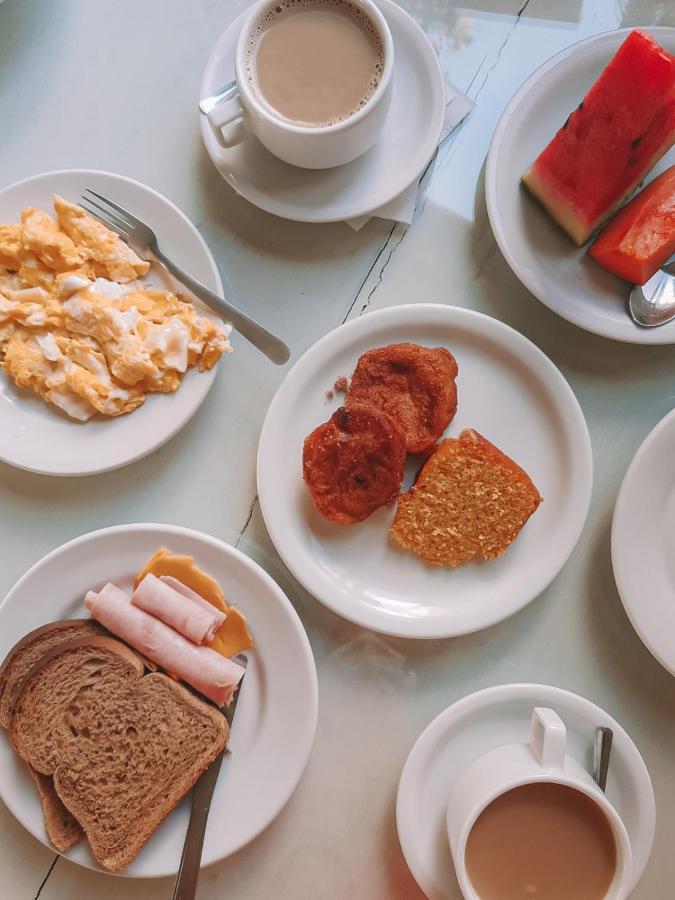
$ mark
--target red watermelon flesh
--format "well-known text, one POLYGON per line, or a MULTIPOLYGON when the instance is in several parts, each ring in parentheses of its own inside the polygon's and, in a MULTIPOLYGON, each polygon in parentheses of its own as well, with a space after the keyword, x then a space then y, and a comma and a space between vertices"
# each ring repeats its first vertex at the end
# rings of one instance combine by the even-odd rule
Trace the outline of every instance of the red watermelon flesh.
POLYGON ((619 277, 633 284, 645 284, 675 253, 675 164, 648 185, 621 210, 603 230, 589 249, 589 255, 605 268, 619 277))
POLYGON ((563 229, 581 246, 641 182, 647 173, 675 142, 675 57, 643 31, 634 30, 628 36, 585 97, 523 177, 526 185, 563 229))

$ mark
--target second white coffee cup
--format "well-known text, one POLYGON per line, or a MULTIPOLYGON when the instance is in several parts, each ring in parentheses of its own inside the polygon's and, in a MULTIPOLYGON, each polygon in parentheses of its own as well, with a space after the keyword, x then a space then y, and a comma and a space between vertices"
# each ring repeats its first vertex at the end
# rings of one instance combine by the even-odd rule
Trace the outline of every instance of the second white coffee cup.
POLYGON ((533 711, 530 742, 505 745, 487 753, 475 760, 459 777, 452 788, 447 811, 447 826, 451 852, 460 888, 466 900, 481 900, 472 884, 467 870, 466 851, 469 836, 480 815, 492 802, 515 788, 544 782, 568 787, 580 792, 597 804, 611 826, 616 846, 616 864, 613 878, 605 896, 607 900, 623 900, 628 896, 632 864, 632 855, 629 837, 621 818, 587 771, 566 753, 566 728, 560 717, 551 709, 536 707, 533 711))
POLYGON ((275 1, 263 0, 253 7, 245 19, 237 43, 235 56, 236 96, 218 105, 208 113, 208 121, 219 144, 225 148, 230 148, 252 136, 256 137, 271 153, 286 162, 300 167, 314 169, 330 168, 350 162, 367 151, 373 145, 381 131, 389 108, 393 87, 394 46, 390 30, 384 17, 372 0, 349 0, 369 20, 378 34, 383 52, 382 72, 376 88, 361 108, 347 117, 335 123, 315 127, 293 123, 278 115, 257 97, 246 76, 247 48, 258 24, 268 11, 275 8, 275 1))

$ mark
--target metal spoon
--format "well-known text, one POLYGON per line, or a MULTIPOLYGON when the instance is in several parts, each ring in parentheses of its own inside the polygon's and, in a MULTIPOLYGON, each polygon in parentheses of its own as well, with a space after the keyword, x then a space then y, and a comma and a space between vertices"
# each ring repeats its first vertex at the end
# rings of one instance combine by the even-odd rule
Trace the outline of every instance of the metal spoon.
POLYGON ((632 288, 628 304, 628 309, 631 317, 636 324, 642 327, 657 327, 675 319, 675 260, 664 266, 648 281, 643 286, 637 285, 632 288))
POLYGON ((606 787, 611 748, 613 737, 613 730, 607 727, 598 727, 595 734, 593 760, 593 778, 604 793, 606 787))
POLYGON ((237 92, 237 84, 235 79, 219 88, 213 95, 200 99, 199 104, 200 111, 206 115, 214 108, 224 101, 232 98, 237 92))

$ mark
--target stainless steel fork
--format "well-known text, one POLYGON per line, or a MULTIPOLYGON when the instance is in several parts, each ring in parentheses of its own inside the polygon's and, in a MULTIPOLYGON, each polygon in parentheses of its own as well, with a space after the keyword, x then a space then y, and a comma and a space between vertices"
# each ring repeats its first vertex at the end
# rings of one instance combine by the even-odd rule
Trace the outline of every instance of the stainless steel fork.
POLYGON ((289 359, 290 351, 286 344, 240 310, 219 296, 172 261, 161 251, 154 230, 130 212, 91 189, 86 189, 79 205, 118 234, 141 258, 146 258, 149 252, 190 291, 218 314, 252 344, 277 365, 282 365, 289 359))

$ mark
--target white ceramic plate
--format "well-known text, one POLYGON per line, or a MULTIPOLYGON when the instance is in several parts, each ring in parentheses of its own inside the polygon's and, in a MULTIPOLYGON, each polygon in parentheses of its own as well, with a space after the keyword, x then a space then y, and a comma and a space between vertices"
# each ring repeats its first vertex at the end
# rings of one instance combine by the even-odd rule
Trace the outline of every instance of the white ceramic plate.
POLYGON ((536 706, 552 707, 561 717, 567 728, 568 752, 583 766, 591 769, 593 740, 596 726, 609 726, 614 733, 606 794, 623 820, 631 841, 633 856, 633 887, 645 869, 652 847, 655 829, 655 801, 649 773, 638 750, 624 729, 603 710, 585 698, 555 687, 530 684, 510 684, 488 688, 463 698, 445 710, 430 723, 416 742, 404 766, 398 789, 396 815, 400 843, 409 868, 421 889, 430 900, 460 900, 461 896, 455 875, 447 837, 446 816, 448 799, 453 782, 466 767, 479 756, 503 744, 528 740, 532 709, 536 706))
MULTIPOLYGON (((149 395, 145 403, 131 414, 113 418, 98 416, 85 423, 73 421, 30 391, 18 389, 4 372, 0 372, 0 459, 14 466, 43 474, 67 476, 96 474, 123 466, 144 457, 168 441, 190 420, 207 395, 217 372, 215 368, 202 374, 191 368, 186 374, 175 393, 149 395)), ((76 203, 88 186, 134 212, 155 229, 164 251, 185 269, 213 290, 222 294, 222 285, 215 261, 197 230, 177 207, 152 189, 122 176, 99 171, 66 170, 40 174, 0 190, 0 222, 18 221, 22 208, 35 205, 53 214, 53 194, 57 193, 76 203)), ((160 266, 154 266, 145 281, 165 289, 182 290, 160 266)), ((195 300, 201 314, 215 318, 214 313, 195 300)))
MULTIPOLYGON (((487 208, 494 235, 507 262, 520 280, 544 304, 564 318, 584 329, 609 338, 630 343, 659 344, 675 343, 675 322, 658 328, 643 329, 633 323, 625 310, 631 286, 608 273, 587 256, 585 248, 577 248, 520 184, 520 177, 550 140, 598 77, 631 29, 622 29, 590 38, 563 50, 534 72, 513 96, 497 126, 488 153, 485 182, 487 208)), ((675 28, 659 27, 646 29, 671 52, 675 52, 675 28)), ((671 150, 650 174, 649 180, 675 162, 675 151, 671 150)))
MULTIPOLYGON (((522 608, 548 586, 570 555, 586 519, 592 484, 592 455, 587 427, 579 404, 561 373, 539 349, 516 331, 496 320, 470 310, 431 304, 417 304, 390 308, 360 317, 332 331, 306 352, 286 376, 267 413, 259 444, 257 475, 261 509, 273 543, 291 572, 319 601, 346 618, 382 633, 419 638, 438 638, 466 633, 494 624, 522 608), (330 524, 315 511, 301 476, 303 438, 329 417, 341 400, 327 401, 326 392, 340 375, 351 375, 359 356, 370 347, 406 341, 448 347, 458 361, 458 412, 446 433, 457 436, 464 427, 474 427, 526 469, 545 500, 504 556, 490 563, 476 562, 452 570, 427 566, 418 558, 390 542, 387 534, 395 510, 383 507, 361 524, 346 527, 330 524)), ((415 468, 411 460, 407 485, 415 468)))
MULTIPOLYGON (((347 165, 325 170, 306 170, 289 165, 271 155, 254 137, 226 151, 218 144, 204 116, 201 120, 202 137, 212 161, 225 180, 242 196, 259 208, 287 219, 310 222, 333 222, 366 215, 396 197, 420 175, 434 154, 439 142, 445 114, 445 81, 436 55, 425 34, 409 15, 391 0, 377 0, 390 28, 395 48, 394 91, 384 130, 377 142, 365 155, 347 165)), ((209 96, 234 78, 234 55, 236 43, 247 9, 221 36, 209 58, 201 82, 200 97, 209 96)))
MULTIPOLYGON (((135 572, 161 546, 195 557, 196 562, 219 581, 228 600, 237 604, 246 615, 255 641, 255 648, 247 652, 248 666, 229 744, 232 754, 223 761, 209 816, 202 859, 205 867, 232 854, 258 835, 279 813, 300 780, 312 747, 318 712, 317 676, 311 649, 300 619, 282 590, 258 565, 236 549, 208 535, 171 525, 139 524, 111 527, 84 535, 49 553, 20 579, 0 607, 0 660, 22 635, 43 624, 62 618, 87 617, 82 598, 89 588, 108 579, 129 589, 135 572)), ((50 849, 36 792, 23 764, 3 734, 0 738, 0 796, 18 820, 50 849)), ((163 822, 123 875, 135 877, 158 877, 176 874, 190 811, 187 797, 163 822)), ((64 855, 80 865, 100 870, 84 841, 64 855)))
POLYGON ((626 473, 616 503, 613 519, 611 544, 613 568, 618 591, 628 616, 641 639, 656 658, 671 674, 675 675, 675 409, 659 422, 639 448, 626 473))

